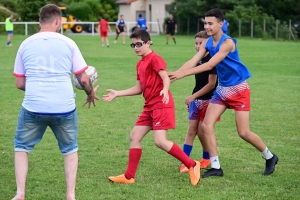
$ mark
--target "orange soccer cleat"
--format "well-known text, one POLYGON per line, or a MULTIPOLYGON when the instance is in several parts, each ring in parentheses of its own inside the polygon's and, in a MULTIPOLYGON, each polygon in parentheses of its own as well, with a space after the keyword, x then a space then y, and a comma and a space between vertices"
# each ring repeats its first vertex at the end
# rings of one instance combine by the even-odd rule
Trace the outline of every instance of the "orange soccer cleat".
POLYGON ((209 167, 211 163, 210 164, 210 159, 206 159, 202 158, 200 161, 200 166, 203 170, 204 169, 209 167))
POLYGON ((131 184, 132 184, 136 181, 135 180, 134 178, 128 179, 126 178, 124 174, 116 176, 110 176, 109 179, 110 181, 118 183, 131 184))

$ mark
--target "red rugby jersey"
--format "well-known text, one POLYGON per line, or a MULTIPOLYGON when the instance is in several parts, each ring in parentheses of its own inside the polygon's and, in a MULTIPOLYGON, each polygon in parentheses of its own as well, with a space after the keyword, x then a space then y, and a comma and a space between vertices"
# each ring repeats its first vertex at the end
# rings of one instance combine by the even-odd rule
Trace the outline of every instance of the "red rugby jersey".
POLYGON ((153 51, 144 57, 137 63, 136 68, 137 74, 137 78, 141 83, 144 99, 145 99, 144 110, 154 110, 159 108, 170 107, 174 107, 174 101, 171 93, 169 90, 169 101, 167 105, 162 102, 163 96, 160 96, 160 92, 163 88, 163 81, 159 74, 157 73, 161 70, 166 70, 166 63, 163 59, 163 58, 158 55, 154 52, 153 51))

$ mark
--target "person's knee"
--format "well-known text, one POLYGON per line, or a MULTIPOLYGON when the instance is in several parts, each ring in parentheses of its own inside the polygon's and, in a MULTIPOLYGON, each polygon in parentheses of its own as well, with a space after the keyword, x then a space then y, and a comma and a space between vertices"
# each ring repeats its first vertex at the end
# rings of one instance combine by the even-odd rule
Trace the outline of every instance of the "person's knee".
POLYGON ((242 139, 243 139, 247 141, 249 137, 250 133, 251 134, 250 130, 245 130, 239 129, 237 130, 239 135, 242 139))
POLYGON ((159 138, 154 138, 154 142, 157 147, 162 149, 164 146, 166 140, 159 138))

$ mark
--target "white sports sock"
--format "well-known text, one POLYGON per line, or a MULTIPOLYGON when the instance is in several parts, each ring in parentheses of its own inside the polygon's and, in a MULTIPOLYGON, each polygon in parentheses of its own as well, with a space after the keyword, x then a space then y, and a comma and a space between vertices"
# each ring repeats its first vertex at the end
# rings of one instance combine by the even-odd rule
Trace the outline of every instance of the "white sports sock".
POLYGON ((264 158, 267 160, 273 157, 273 154, 269 151, 267 147, 266 148, 262 153, 264 158))
POLYGON ((211 168, 220 169, 220 165, 219 161, 218 156, 213 156, 215 157, 210 157, 211 164, 211 168))

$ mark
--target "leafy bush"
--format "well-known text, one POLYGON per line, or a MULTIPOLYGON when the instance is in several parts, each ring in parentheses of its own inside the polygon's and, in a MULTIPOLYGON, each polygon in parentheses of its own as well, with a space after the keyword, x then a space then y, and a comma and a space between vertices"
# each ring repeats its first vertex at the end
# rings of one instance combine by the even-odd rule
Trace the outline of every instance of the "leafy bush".
POLYGON ((89 19, 89 15, 92 11, 92 10, 88 4, 89 3, 83 2, 74 2, 67 6, 68 12, 70 14, 74 16, 80 20, 83 21, 88 21, 89 19))

